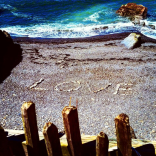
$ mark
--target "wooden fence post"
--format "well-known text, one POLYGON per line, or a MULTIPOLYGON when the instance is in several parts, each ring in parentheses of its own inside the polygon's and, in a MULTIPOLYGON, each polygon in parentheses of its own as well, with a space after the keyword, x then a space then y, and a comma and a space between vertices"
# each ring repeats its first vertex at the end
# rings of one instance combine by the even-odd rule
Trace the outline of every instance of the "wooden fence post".
POLYGON ((47 150, 48 156, 62 156, 62 152, 60 143, 58 131, 57 127, 53 124, 49 122, 45 124, 43 129, 43 133, 45 140, 45 142, 47 150))
POLYGON ((3 128, 0 126, 0 156, 13 156, 13 155, 9 146, 7 138, 3 128))
POLYGON ((81 156, 82 154, 82 144, 80 132, 79 127, 78 115, 77 108, 74 106, 67 106, 63 109, 62 113, 64 125, 66 135, 68 144, 70 149, 70 151, 72 155, 73 156, 81 156))
POLYGON ((23 145, 24 150, 26 155, 29 156, 38 156, 39 154, 39 138, 37 124, 35 108, 35 104, 34 103, 30 101, 31 102, 26 102, 22 105, 21 110, 23 124, 24 128, 25 136, 26 141, 22 143, 23 145))
POLYGON ((96 142, 96 156, 108 156, 108 152, 109 142, 108 138, 106 134, 102 132, 101 132, 97 135, 96 142))
POLYGON ((130 131, 129 117, 125 114, 121 113, 123 114, 118 115, 115 119, 116 134, 117 138, 117 144, 119 151, 119 155, 126 156, 131 156, 132 154, 131 136, 130 131))

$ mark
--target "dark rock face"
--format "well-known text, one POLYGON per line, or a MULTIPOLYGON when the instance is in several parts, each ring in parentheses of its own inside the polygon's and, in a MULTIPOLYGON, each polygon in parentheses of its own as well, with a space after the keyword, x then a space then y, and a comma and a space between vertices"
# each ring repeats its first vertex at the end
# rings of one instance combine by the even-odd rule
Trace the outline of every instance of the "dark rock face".
POLYGON ((0 83, 8 76, 9 76, 11 71, 22 59, 22 49, 21 49, 19 44, 15 44, 10 36, 6 31, 1 31, 0 29, 0 83))
POLYGON ((118 14, 122 16, 132 17, 136 15, 143 16, 141 17, 146 18, 147 14, 147 7, 145 7, 142 5, 138 5, 135 3, 127 3, 126 5, 122 5, 116 12, 118 14))
POLYGON ((150 28, 155 30, 156 28, 154 25, 149 25, 150 28))

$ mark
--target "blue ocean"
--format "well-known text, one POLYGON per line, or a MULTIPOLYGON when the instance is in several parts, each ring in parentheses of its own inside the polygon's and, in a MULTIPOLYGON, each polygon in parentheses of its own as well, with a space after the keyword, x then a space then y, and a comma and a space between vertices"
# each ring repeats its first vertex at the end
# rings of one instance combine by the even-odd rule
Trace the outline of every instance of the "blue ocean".
POLYGON ((0 29, 5 30, 10 33, 12 37, 50 38, 69 38, 88 37, 92 36, 112 34, 116 33, 127 32, 138 31, 147 36, 156 39, 156 30, 152 29, 149 27, 143 27, 134 25, 128 18, 122 17, 116 14, 116 10, 118 10, 122 4, 125 4, 131 2, 144 5, 148 8, 148 14, 145 20, 146 25, 152 25, 156 26, 156 1, 150 0, 138 0, 134 1, 122 0, 119 1, 111 0, 50 0, 0 0, 0 29))

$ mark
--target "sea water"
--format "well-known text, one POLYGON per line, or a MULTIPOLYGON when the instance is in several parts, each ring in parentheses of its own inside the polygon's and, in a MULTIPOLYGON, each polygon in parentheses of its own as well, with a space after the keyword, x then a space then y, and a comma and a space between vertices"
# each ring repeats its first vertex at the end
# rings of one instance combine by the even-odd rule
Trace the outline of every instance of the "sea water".
MULTIPOLYGON (((19 37, 56 38, 69 38, 88 37, 92 36, 112 34, 116 33, 127 32, 139 31, 145 35, 156 39, 156 30, 152 29, 149 27, 143 27, 134 25, 128 18, 117 15, 116 12, 120 7, 120 6, 131 1, 125 0, 118 1, 112 0, 50 0, 0 0, 0 29, 5 30, 10 33, 12 37, 19 37)), ((144 21, 145 21, 146 25, 152 25, 156 26, 156 1, 150 0, 137 0, 133 3, 142 4, 148 8, 148 12, 147 17, 144 21)))

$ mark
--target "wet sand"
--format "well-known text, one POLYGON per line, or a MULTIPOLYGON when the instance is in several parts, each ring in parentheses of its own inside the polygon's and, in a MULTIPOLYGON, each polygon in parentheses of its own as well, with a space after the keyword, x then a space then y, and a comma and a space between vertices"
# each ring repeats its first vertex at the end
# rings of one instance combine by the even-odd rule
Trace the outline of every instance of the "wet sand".
POLYGON ((58 127, 59 131, 63 131, 62 111, 65 106, 69 105, 69 100, 72 96, 72 105, 76 105, 76 100, 78 100, 78 111, 80 126, 80 130, 82 134, 97 135, 100 131, 104 131, 107 134, 109 138, 115 138, 115 129, 114 118, 121 113, 126 113, 130 119, 130 124, 133 129, 138 139, 156 140, 156 94, 156 67, 155 63, 156 59, 156 41, 142 35, 141 38, 142 42, 141 46, 132 50, 128 50, 125 46, 120 44, 121 42, 129 33, 123 33, 125 34, 120 34, 77 39, 41 39, 19 38, 15 38, 13 42, 20 44, 22 49, 23 60, 12 70, 11 75, 0 84, 0 117, 1 125, 6 129, 23 129, 21 118, 21 113, 20 109, 24 101, 33 101, 36 105, 37 120, 39 131, 41 131, 45 123, 49 121, 54 123, 58 127), (34 87, 32 87, 36 82, 40 82, 34 87))

